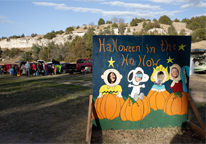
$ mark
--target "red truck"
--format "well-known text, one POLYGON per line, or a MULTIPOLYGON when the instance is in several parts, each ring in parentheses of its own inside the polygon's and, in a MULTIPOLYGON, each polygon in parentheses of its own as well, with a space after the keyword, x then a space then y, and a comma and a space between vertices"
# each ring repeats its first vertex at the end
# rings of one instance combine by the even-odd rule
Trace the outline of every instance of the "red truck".
POLYGON ((79 72, 80 71, 86 67, 91 67, 92 70, 92 59, 88 59, 86 58, 84 59, 78 59, 76 63, 76 68, 79 72))
POLYGON ((86 68, 84 67, 90 67, 90 68, 92 72, 92 59, 88 58, 81 58, 83 59, 78 59, 76 63, 77 64, 65 63, 61 63, 62 67, 62 69, 63 73, 68 72, 71 74, 74 72, 80 72, 86 68))

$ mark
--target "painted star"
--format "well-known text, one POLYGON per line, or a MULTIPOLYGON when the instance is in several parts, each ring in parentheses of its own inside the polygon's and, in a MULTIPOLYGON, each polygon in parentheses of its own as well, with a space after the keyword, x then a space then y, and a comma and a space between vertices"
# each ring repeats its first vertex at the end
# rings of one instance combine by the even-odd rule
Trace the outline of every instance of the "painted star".
POLYGON ((182 48, 183 51, 185 51, 184 48, 186 45, 181 44, 181 46, 179 46, 179 50, 178 50, 179 52, 182 48))
POLYGON ((109 64, 108 68, 109 67, 112 66, 114 69, 114 67, 113 63, 116 62, 112 60, 112 56, 109 62, 108 60, 109 64))
POLYGON ((175 59, 174 58, 172 59, 171 60, 170 55, 168 60, 167 58, 167 63, 169 63, 169 62, 173 63, 173 61, 171 61, 175 59))

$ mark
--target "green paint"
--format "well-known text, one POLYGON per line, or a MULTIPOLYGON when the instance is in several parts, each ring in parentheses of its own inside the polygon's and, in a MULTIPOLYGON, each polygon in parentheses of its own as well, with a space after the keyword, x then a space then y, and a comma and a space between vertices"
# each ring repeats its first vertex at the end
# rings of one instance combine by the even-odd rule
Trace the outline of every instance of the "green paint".
POLYGON ((158 110, 154 111, 152 108, 151 111, 143 120, 134 122, 130 121, 125 121, 123 122, 120 117, 116 118, 112 120, 105 119, 99 120, 101 119, 95 120, 93 120, 93 122, 94 126, 98 129, 132 129, 130 130, 137 129, 147 129, 151 127, 155 128, 160 127, 176 127, 174 126, 180 127, 186 123, 187 121, 187 114, 183 115, 175 115, 171 116, 164 113, 163 110, 158 110), (98 125, 96 121, 98 121, 99 124, 98 125), (101 124, 101 128, 100 126, 101 124))

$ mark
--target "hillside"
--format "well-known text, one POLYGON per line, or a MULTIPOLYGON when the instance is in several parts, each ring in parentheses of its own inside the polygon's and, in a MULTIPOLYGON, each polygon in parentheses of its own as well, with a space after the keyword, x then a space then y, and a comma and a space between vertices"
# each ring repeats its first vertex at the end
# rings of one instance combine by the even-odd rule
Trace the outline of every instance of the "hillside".
MULTIPOLYGON (((72 31, 72 34, 68 34, 64 33, 60 35, 58 35, 54 38, 50 40, 48 39, 43 38, 44 35, 38 35, 34 37, 29 36, 21 38, 5 39, 0 40, 0 46, 2 49, 7 48, 11 49, 12 48, 21 48, 28 49, 32 47, 32 44, 37 44, 41 45, 46 46, 49 42, 54 41, 55 44, 62 44, 66 42, 67 41, 72 41, 73 38, 75 38, 75 36, 83 36, 86 32, 89 27, 93 27, 95 29, 94 32, 97 36, 99 34, 100 30, 104 31, 104 28, 109 26, 111 31, 112 27, 112 24, 105 24, 100 26, 96 25, 90 26, 92 25, 85 25, 81 27, 78 29, 74 29, 74 31, 72 31), (69 38, 72 36, 72 39, 69 38)), ((143 28, 143 21, 136 26, 130 26, 130 24, 126 24, 127 26, 126 28, 125 26, 124 34, 127 35, 132 35, 134 31, 135 32, 141 32, 143 28), (128 31, 129 28, 129 33, 128 31)), ((187 28, 186 29, 186 24, 181 22, 173 22, 173 26, 174 26, 178 34, 179 34, 182 29, 184 29, 186 34, 186 35, 190 35, 193 31, 187 28)), ((160 24, 160 28, 155 28, 148 30, 148 33, 153 32, 155 32, 161 34, 167 34, 168 32, 168 27, 170 27, 170 25, 160 24)), ((113 28, 115 36, 119 34, 118 29, 119 28, 113 28)), ((119 25, 118 22, 117 25, 119 25)), ((205 49, 206 47, 206 46, 204 47, 205 49)))

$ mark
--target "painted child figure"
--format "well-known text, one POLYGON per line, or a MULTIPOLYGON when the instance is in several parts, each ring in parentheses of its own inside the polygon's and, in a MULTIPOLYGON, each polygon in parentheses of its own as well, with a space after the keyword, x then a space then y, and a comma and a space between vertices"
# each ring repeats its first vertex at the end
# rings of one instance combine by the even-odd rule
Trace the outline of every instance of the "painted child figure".
POLYGON ((166 85, 162 84, 169 80, 169 76, 167 68, 169 67, 164 68, 162 65, 160 65, 156 67, 156 68, 157 69, 153 68, 153 72, 151 76, 151 81, 155 83, 154 84, 151 89, 151 90, 159 92, 165 91, 166 89, 165 90, 165 86, 166 85))
POLYGON ((105 71, 101 77, 104 81, 106 85, 102 85, 99 90, 99 96, 96 98, 100 98, 102 97, 106 94, 115 94, 117 97, 122 98, 122 87, 118 84, 120 83, 123 76, 115 69, 109 69, 105 71))
POLYGON ((146 73, 145 75, 144 72, 142 68, 138 67, 134 70, 131 70, 128 75, 128 81, 133 83, 133 85, 131 84, 128 85, 128 87, 133 87, 132 91, 130 95, 135 101, 137 101, 139 97, 142 101, 144 97, 144 93, 140 93, 140 88, 145 88, 145 84, 139 85, 140 82, 144 82, 148 81, 149 77, 146 73))
POLYGON ((173 64, 170 68, 170 79, 173 80, 173 81, 170 86, 170 87, 173 91, 173 93, 179 92, 181 93, 184 92, 182 91, 187 92, 186 83, 187 85, 186 71, 186 69, 188 73, 189 71, 189 67, 185 66, 181 69, 181 67, 177 64, 173 64), (180 73, 181 71, 181 75, 180 73))

